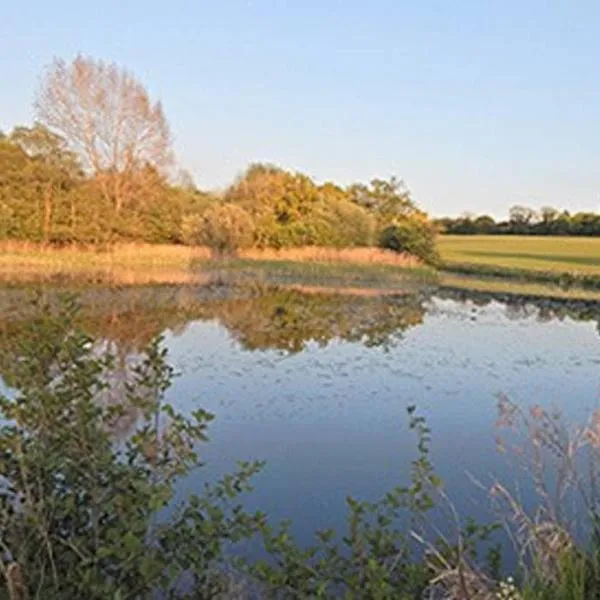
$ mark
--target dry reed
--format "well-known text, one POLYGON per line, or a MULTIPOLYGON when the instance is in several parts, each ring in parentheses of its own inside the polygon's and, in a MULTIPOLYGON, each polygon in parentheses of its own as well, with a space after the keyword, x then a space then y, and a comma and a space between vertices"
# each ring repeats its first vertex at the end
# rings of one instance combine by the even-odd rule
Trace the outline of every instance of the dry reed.
POLYGON ((404 267, 417 267, 423 264, 413 256, 373 247, 353 248, 336 248, 312 246, 302 247, 276 250, 272 249, 250 249, 240 252, 240 258, 251 260, 276 261, 305 262, 340 263, 369 264, 388 265, 404 267))
MULTIPOLYGON (((88 246, 67 246, 61 248, 21 242, 6 242, 0 245, 0 260, 4 262, 32 262, 37 260, 44 263, 52 261, 67 263, 71 262, 97 264, 124 264, 144 262, 159 264, 213 259, 213 254, 208 247, 193 247, 177 245, 127 244, 118 244, 105 249, 88 246)), ((310 246, 285 249, 251 249, 241 250, 238 254, 238 258, 249 260, 264 261, 315 262, 332 263, 379 264, 406 267, 414 267, 422 265, 414 256, 377 248, 334 248, 310 246)))
POLYGON ((142 264, 159 266, 173 264, 189 264, 193 261, 210 259, 212 255, 209 249, 204 247, 191 247, 175 245, 127 244, 114 245, 106 249, 87 246, 68 246, 60 248, 27 243, 5 242, 0 247, 0 264, 37 264, 44 265, 56 263, 67 266, 72 264, 91 265, 135 265, 142 264))

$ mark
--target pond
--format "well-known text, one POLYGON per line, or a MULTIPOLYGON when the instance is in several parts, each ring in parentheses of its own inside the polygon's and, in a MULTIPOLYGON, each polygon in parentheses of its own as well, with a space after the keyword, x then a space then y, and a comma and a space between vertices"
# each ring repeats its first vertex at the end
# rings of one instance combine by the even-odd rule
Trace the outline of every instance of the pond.
MULTIPOLYGON (((210 441, 201 451, 207 466, 196 476, 181 483, 179 497, 199 488, 204 480, 232 470, 238 460, 266 460, 247 506, 263 510, 274 520, 293 519, 293 531, 301 543, 312 542, 314 530, 330 527, 344 530, 346 495, 372 500, 409 478, 410 462, 416 455, 414 435, 408 430, 407 407, 415 405, 432 430, 432 462, 444 481, 446 494, 461 515, 490 520, 486 490, 496 478, 510 486, 520 486, 523 475, 509 455, 497 452, 497 401, 500 394, 523 407, 538 405, 560 409, 568 420, 583 422, 600 406, 600 306, 583 302, 565 303, 454 293, 387 295, 357 290, 348 293, 255 285, 155 286, 112 289, 95 287, 79 291, 82 304, 81 325, 92 335, 111 344, 123 362, 139 353, 154 336, 161 334, 178 375, 167 397, 185 412, 201 407, 217 416, 210 429, 210 441)), ((0 290, 0 369, 6 389, 12 387, 11 370, 24 323, 36 313, 24 300, 32 291, 13 286, 0 290)), ((43 288, 45 298, 54 298, 60 289, 43 288)))

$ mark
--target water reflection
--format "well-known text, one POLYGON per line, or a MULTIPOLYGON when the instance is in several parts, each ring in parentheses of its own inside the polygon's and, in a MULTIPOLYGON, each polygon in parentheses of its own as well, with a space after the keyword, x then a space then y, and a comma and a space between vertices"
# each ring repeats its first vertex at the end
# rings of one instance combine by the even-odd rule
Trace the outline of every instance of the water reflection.
MULTIPOLYGON (((296 289, 237 286, 163 287, 83 290, 78 295, 82 308, 79 325, 94 338, 106 341, 123 361, 128 355, 139 352, 155 337, 166 331, 179 336, 192 321, 217 321, 227 329, 232 337, 248 350, 274 349, 288 353, 299 353, 312 341, 323 347, 335 339, 361 343, 368 347, 390 345, 399 340, 406 329, 421 324, 425 313, 425 299, 420 296, 382 296, 374 297, 349 295, 304 293, 296 289)), ((0 359, 6 370, 10 370, 11 357, 18 347, 27 324, 36 318, 41 305, 58 305, 60 294, 58 290, 47 289, 37 293, 37 304, 31 304, 32 290, 8 289, 0 292, 0 359)))
MULTIPOLYGON (((237 459, 265 459, 268 465, 256 485, 255 504, 275 518, 293 518, 300 539, 308 542, 315 529, 342 525, 344 497, 349 493, 371 500, 406 478, 414 444, 405 427, 405 407, 416 403, 433 428, 433 462, 448 485, 448 492, 462 513, 482 517, 483 506, 465 472, 485 482, 493 476, 512 483, 519 475, 497 454, 495 444, 495 399, 500 392, 522 405, 558 403, 568 418, 583 421, 598 404, 600 385, 600 306, 587 302, 565 302, 445 292, 431 298, 422 295, 378 296, 326 293, 257 285, 235 286, 210 285, 201 287, 157 286, 114 289, 99 288, 79 290, 82 307, 79 325, 116 355, 113 392, 120 393, 129 379, 130 365, 153 337, 164 333, 172 361, 181 373, 169 398, 183 410, 202 407, 216 414, 210 442, 204 451, 209 478, 230 471, 237 459)), ((8 387, 17 384, 19 351, 33 322, 40 317, 39 309, 26 302, 33 291, 10 287, 0 292, 0 374, 8 387)), ((60 289, 46 288, 37 291, 49 306, 56 305, 60 289)), ((129 414, 118 433, 125 436, 136 420, 129 414)), ((201 484, 192 479, 182 484, 181 495, 201 484)))
MULTIPOLYGON (((427 310, 431 309, 431 300, 422 294, 390 295, 343 294, 334 292, 317 293, 311 288, 306 290, 256 285, 207 285, 203 286, 143 286, 119 288, 88 288, 75 292, 82 305, 80 326, 94 338, 106 341, 121 359, 139 352, 156 336, 168 331, 180 336, 193 321, 215 321, 226 328, 230 336, 246 350, 276 350, 288 353, 300 353, 311 341, 323 348, 334 340, 359 343, 367 347, 388 347, 401 340, 405 331, 422 324, 427 310)), ((462 306, 484 307, 493 304, 501 305, 507 319, 518 320, 534 318, 541 322, 569 319, 596 322, 600 333, 600 301, 559 301, 477 292, 441 291, 435 298, 454 301, 462 306)), ((54 288, 29 288, 0 288, 0 366, 9 375, 12 354, 19 347, 26 324, 36 317, 41 305, 55 306, 65 291, 54 288), (37 297, 37 305, 30 301, 37 297)))

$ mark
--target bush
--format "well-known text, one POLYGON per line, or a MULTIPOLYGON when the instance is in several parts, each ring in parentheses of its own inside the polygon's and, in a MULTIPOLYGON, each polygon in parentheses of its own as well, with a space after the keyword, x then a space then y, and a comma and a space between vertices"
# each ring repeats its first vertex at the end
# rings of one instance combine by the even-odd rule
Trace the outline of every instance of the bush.
MULTIPOLYGON (((261 464, 241 463, 239 472, 207 486, 201 495, 192 495, 176 507, 173 496, 178 481, 202 465, 196 453, 197 444, 206 440, 206 427, 211 415, 199 409, 188 419, 162 400, 173 373, 165 361, 165 352, 155 340, 135 365, 127 366, 127 383, 116 389, 114 373, 116 358, 76 327, 77 307, 69 301, 58 308, 48 305, 38 306, 40 317, 31 322, 14 364, 15 395, 11 398, 0 396, 0 473, 0 521, 3 583, 9 598, 82 599, 173 597, 184 576, 199 598, 212 598, 228 584, 220 568, 224 546, 250 535, 262 526, 263 515, 245 513, 234 501, 261 464), (117 437, 123 422, 133 424, 124 435, 117 437)), ((0 598, 8 597, 0 587, 0 598)))
POLYGON ((380 247, 392 250, 398 252, 404 252, 415 256, 428 264, 435 265, 439 264, 440 259, 436 246, 436 235, 435 228, 430 222, 423 219, 415 218, 396 222, 384 228, 380 235, 379 243, 380 247))
POLYGON ((373 242, 375 227, 375 218, 362 207, 347 201, 339 201, 326 204, 328 226, 321 236, 318 245, 328 245, 342 248, 347 247, 357 247, 370 246, 373 242))
POLYGON ((204 218, 202 214, 190 214, 182 217, 181 232, 181 239, 184 244, 190 246, 197 246, 202 245, 203 236, 204 218))
POLYGON ((192 245, 206 245, 218 254, 234 254, 241 249, 251 247, 254 243, 256 227, 252 218, 245 209, 233 204, 217 204, 208 208, 202 216, 198 215, 189 216, 184 219, 182 227, 182 236, 185 242, 192 245))

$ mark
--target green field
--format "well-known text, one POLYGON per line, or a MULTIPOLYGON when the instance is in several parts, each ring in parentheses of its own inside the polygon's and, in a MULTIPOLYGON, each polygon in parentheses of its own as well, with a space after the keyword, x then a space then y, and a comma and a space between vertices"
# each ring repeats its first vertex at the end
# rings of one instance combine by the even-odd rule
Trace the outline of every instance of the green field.
POLYGON ((465 236, 441 236, 438 243, 442 259, 450 270, 456 265, 473 265, 532 271, 562 273, 577 273, 589 275, 600 275, 600 238, 535 236, 465 236))

